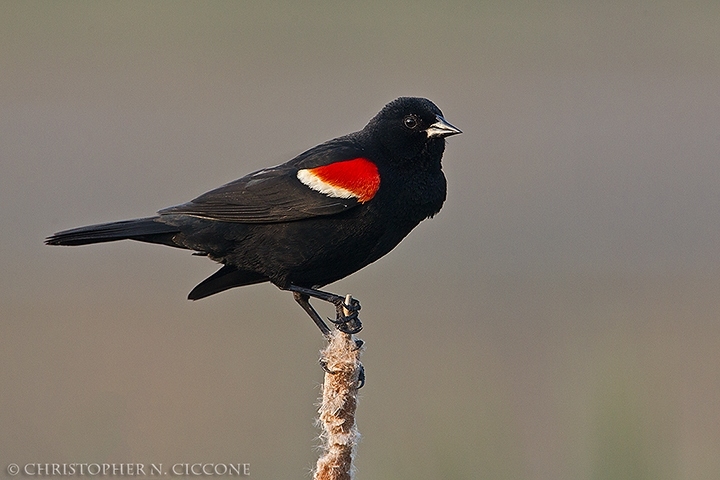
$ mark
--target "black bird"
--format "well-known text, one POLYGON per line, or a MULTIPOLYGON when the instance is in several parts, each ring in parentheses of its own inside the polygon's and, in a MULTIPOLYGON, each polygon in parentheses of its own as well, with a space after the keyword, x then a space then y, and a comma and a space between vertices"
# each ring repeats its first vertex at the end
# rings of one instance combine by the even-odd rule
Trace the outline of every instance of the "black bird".
POLYGON ((446 137, 462 132, 446 122, 437 106, 425 98, 401 97, 388 104, 360 131, 325 142, 281 165, 257 171, 202 195, 187 203, 160 210, 157 216, 81 227, 56 233, 45 240, 48 245, 80 245, 128 239, 188 249, 223 264, 222 268, 199 284, 190 293, 188 299, 196 300, 231 288, 269 281, 281 289, 293 292, 295 299, 326 336, 330 330, 309 302, 310 296, 336 305, 337 319, 333 321, 342 332, 355 333, 362 327, 357 316, 360 305, 355 299, 346 305, 344 298, 318 289, 353 273, 387 254, 421 221, 438 213, 446 197, 446 180, 441 168, 446 137))

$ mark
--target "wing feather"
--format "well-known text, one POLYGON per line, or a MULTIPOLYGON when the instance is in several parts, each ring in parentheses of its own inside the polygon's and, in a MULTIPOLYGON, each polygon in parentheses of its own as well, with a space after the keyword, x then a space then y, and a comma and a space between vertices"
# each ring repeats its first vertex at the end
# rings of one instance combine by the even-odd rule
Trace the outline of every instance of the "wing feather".
POLYGON ((358 149, 350 142, 339 144, 342 139, 337 139, 309 150, 283 165, 257 171, 206 193, 187 203, 167 208, 159 211, 159 215, 186 215, 228 222, 249 223, 274 223, 298 220, 313 217, 337 214, 359 205, 358 198, 342 198, 325 194, 309 188, 298 179, 297 174, 300 169, 313 167, 358 156, 358 149))

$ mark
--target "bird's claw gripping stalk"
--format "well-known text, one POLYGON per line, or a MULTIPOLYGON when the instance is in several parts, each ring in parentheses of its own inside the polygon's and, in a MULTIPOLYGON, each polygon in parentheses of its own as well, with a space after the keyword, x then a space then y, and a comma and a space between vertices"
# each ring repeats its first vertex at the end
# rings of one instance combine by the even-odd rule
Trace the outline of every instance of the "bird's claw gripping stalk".
MULTIPOLYGON (((364 387, 366 380, 365 371, 364 366, 360 363, 358 363, 358 370, 359 368, 357 383, 357 388, 358 390, 364 387)), ((331 370, 328 366, 328 361, 322 357, 319 361, 320 366, 324 372, 331 375, 335 375, 342 372, 340 370, 331 370)), ((360 339, 355 338, 354 341, 356 346, 355 350, 360 350, 364 342, 360 339)))
POLYGON ((336 318, 335 320, 328 318, 331 323, 335 324, 337 329, 344 333, 351 334, 355 334, 361 331, 363 326, 359 318, 359 311, 361 308, 359 301, 353 298, 348 294, 344 299, 340 298, 332 302, 336 307, 336 318))
POLYGON ((291 284, 281 288, 292 291, 297 302, 313 320, 324 336, 328 337, 331 331, 330 330, 309 302, 309 298, 316 298, 334 304, 336 308, 336 319, 328 319, 339 331, 349 334, 355 334, 362 330, 362 324, 358 316, 358 313, 361 307, 359 301, 353 298, 349 294, 345 297, 311 288, 303 287, 291 284))

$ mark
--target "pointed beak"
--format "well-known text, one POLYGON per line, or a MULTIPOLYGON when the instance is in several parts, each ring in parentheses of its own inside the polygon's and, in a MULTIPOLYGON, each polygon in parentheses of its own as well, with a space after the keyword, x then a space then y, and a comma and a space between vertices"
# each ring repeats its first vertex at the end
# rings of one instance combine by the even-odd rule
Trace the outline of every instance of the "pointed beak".
POLYGON ((436 115, 437 122, 430 125, 426 130, 428 138, 439 137, 441 138, 462 133, 462 131, 449 123, 441 115, 436 115))

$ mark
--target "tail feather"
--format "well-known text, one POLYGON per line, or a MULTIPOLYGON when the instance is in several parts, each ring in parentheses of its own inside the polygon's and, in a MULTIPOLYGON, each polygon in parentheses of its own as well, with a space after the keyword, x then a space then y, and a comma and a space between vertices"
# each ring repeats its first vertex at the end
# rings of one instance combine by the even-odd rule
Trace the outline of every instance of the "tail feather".
POLYGON ((268 281, 268 278, 258 273, 244 270, 240 270, 232 266, 226 265, 196 286, 188 295, 188 299, 193 300, 197 300, 226 290, 231 288, 259 283, 268 281))
POLYGON ((115 241, 126 239, 130 239, 154 243, 160 243, 173 246, 180 246, 172 243, 172 235, 179 232, 178 227, 160 222, 157 216, 137 219, 86 226, 58 232, 48 237, 44 242, 48 245, 74 246, 115 241))

